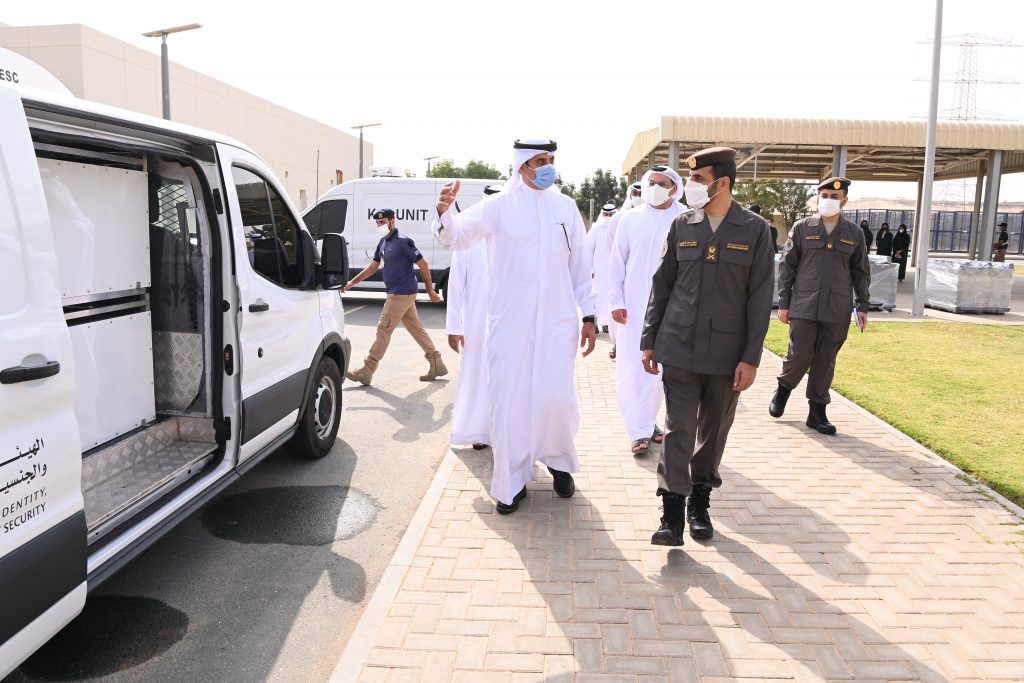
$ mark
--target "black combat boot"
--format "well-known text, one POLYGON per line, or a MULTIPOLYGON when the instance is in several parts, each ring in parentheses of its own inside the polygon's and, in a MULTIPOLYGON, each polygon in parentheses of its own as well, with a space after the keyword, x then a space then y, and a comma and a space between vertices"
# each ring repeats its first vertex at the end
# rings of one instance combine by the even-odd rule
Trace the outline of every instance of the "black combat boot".
POLYGON ((652 545, 673 546, 680 546, 684 544, 683 531, 685 526, 684 507, 684 496, 665 492, 662 496, 663 501, 661 522, 661 526, 652 536, 651 541, 652 545))
POLYGON ((687 502, 686 516, 690 526, 690 536, 696 540, 708 540, 713 537, 714 531, 708 510, 710 506, 711 487, 704 485, 694 485, 693 490, 687 502))
POLYGON ((826 405, 809 400, 809 412, 806 424, 809 427, 816 430, 820 433, 828 435, 835 435, 837 431, 836 427, 829 421, 826 412, 826 405))
POLYGON ((779 383, 770 403, 768 413, 775 418, 779 418, 784 414, 788 400, 792 391, 779 383))

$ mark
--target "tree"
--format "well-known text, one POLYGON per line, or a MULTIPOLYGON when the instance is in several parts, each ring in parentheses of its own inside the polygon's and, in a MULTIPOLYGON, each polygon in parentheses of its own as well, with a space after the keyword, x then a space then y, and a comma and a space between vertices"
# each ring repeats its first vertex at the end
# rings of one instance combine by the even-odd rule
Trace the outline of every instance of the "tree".
POLYGON ((809 200, 815 193, 815 185, 809 183, 792 180, 784 180, 780 181, 773 181, 772 191, 778 198, 778 211, 784 218, 786 229, 807 213, 807 204, 809 200))
POLYGON ((621 204, 625 197, 628 186, 624 179, 618 178, 609 170, 597 169, 592 176, 587 176, 581 184, 578 192, 573 195, 579 209, 583 215, 589 216, 591 199, 593 201, 595 213, 599 211, 606 203, 613 203, 617 206, 621 204))
POLYGON ((427 176, 433 178, 462 178, 464 170, 460 167, 455 166, 452 159, 443 159, 433 164, 427 176))
POLYGON ((735 200, 745 206, 758 204, 764 217, 769 219, 776 213, 781 214, 786 226, 790 226, 807 212, 807 201, 814 195, 814 185, 800 181, 771 179, 773 180, 748 180, 739 182, 734 192, 735 200))
POLYGON ((504 180, 505 176, 492 164, 477 160, 470 160, 465 167, 456 166, 452 159, 443 159, 431 167, 428 177, 437 178, 455 178, 504 180))
POLYGON ((471 160, 465 167, 463 177, 467 178, 503 180, 507 178, 492 164, 476 160, 471 160))

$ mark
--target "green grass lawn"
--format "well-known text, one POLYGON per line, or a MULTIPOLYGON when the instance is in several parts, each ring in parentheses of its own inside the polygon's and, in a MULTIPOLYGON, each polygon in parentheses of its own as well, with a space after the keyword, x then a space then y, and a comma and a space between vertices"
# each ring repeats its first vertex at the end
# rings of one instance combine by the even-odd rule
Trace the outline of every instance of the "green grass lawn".
MULTIPOLYGON (((834 389, 1019 504, 1024 504, 1024 380, 1018 360, 1024 356, 1024 328, 954 323, 887 323, 871 323, 863 334, 853 328, 838 358, 834 389)), ((788 328, 773 319, 765 344, 775 354, 784 355, 788 344, 788 328)))

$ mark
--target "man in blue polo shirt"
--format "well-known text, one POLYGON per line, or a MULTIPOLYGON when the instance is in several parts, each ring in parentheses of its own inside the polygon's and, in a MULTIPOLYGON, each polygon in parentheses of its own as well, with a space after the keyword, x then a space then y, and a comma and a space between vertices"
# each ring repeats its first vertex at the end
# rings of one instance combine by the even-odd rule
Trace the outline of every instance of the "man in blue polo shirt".
POLYGON ((436 303, 442 299, 434 290, 428 264, 412 240, 398 232, 395 223, 395 211, 391 209, 379 209, 372 214, 381 237, 370 264, 349 282, 343 291, 347 291, 373 274, 382 267, 387 296, 377 328, 376 338, 361 369, 347 372, 347 378, 368 386, 389 345, 393 331, 401 322, 423 350, 430 365, 427 373, 419 378, 423 381, 430 381, 449 373, 418 316, 415 304, 418 287, 413 266, 419 267, 429 298, 436 303))

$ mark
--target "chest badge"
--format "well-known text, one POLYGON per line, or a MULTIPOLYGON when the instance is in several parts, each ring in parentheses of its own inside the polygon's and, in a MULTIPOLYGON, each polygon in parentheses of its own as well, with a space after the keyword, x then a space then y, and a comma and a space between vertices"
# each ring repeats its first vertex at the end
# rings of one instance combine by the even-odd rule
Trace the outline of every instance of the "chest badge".
POLYGON ((833 249, 834 247, 833 242, 830 241, 826 243, 826 248, 829 249, 833 249))
POLYGON ((709 262, 716 262, 717 258, 717 247, 714 245, 709 245, 707 250, 706 261, 709 262))

